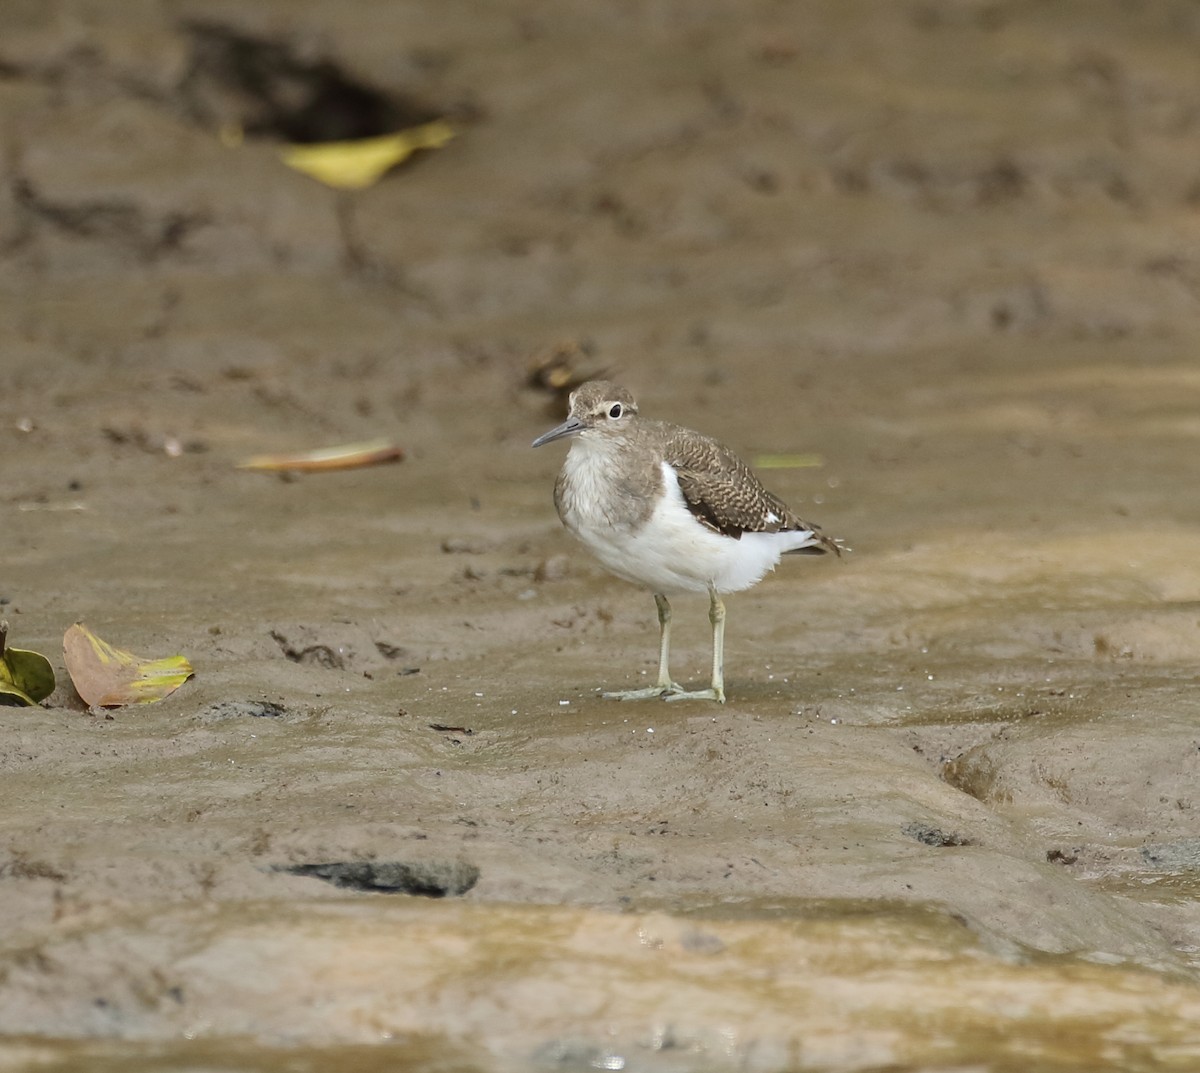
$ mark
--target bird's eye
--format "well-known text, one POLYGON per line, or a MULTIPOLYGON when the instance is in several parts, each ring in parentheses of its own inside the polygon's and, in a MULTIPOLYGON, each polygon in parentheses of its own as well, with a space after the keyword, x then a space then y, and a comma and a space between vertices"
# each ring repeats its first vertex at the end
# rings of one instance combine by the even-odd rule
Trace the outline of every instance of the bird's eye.
POLYGON ((615 419, 621 417, 623 411, 620 403, 614 403, 609 410, 609 417, 615 419))

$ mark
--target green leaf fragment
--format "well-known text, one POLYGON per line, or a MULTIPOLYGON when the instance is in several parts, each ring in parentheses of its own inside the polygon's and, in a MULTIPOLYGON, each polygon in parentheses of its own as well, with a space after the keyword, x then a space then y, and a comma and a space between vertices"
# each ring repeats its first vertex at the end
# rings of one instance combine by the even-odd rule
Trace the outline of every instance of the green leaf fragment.
POLYGON ((36 652, 8 647, 6 643, 8 628, 7 622, 0 624, 0 705, 21 706, 32 706, 49 696, 55 689, 55 677, 53 669, 47 658, 36 652))
POLYGON ((824 459, 820 454, 812 453, 800 454, 764 454, 753 457, 753 467, 763 469, 818 468, 824 466, 824 459))

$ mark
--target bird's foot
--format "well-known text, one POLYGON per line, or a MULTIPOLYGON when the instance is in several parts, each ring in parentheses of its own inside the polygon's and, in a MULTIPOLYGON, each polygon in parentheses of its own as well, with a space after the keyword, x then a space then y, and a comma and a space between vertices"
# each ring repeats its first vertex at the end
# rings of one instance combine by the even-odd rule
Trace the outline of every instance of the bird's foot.
POLYGON ((715 687, 703 690, 674 692, 664 698, 669 701, 692 700, 709 700, 724 704, 726 699, 723 688, 715 687))
POLYGON ((673 681, 639 689, 616 691, 607 691, 602 693, 602 698, 626 701, 664 698, 671 699, 676 696, 685 694, 683 688, 673 681))

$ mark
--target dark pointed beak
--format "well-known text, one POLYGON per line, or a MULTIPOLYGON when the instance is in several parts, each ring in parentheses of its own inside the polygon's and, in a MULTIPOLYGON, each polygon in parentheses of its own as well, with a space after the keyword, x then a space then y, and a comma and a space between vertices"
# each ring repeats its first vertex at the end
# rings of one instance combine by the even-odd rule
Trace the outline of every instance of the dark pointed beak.
POLYGON ((556 440, 574 435, 582 431, 584 427, 583 423, 576 417, 570 417, 566 421, 536 438, 530 446, 535 448, 556 440))

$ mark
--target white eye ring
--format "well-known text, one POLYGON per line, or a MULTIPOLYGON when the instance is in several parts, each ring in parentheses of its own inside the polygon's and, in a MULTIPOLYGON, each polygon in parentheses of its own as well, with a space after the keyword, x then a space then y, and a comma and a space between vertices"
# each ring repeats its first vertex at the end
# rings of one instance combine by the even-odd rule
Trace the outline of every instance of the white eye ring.
POLYGON ((622 407, 620 403, 614 403, 610 409, 608 415, 609 417, 614 419, 619 418, 622 414, 622 407))

